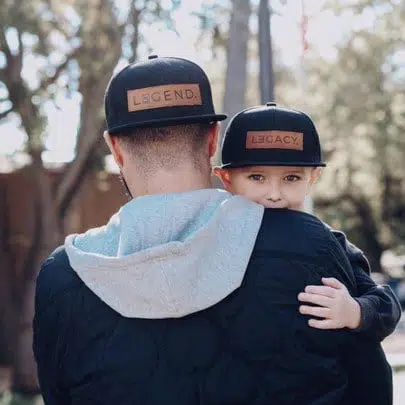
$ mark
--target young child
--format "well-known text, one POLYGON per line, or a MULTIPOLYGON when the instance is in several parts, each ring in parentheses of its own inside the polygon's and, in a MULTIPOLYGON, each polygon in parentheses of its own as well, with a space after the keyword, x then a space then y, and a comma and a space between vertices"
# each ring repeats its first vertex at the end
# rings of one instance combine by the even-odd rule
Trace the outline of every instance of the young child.
MULTIPOLYGON (((267 105, 246 109, 232 118, 226 129, 221 152, 222 166, 214 169, 214 173, 220 178, 226 190, 232 193, 239 194, 267 208, 288 209, 303 211, 306 197, 310 194, 312 185, 317 181, 325 164, 322 160, 319 137, 314 124, 309 116, 302 112, 278 107, 274 102, 267 105)), ((322 329, 348 328, 355 331, 355 338, 363 339, 361 349, 357 349, 355 353, 346 354, 346 362, 349 373, 349 387, 348 404, 356 404, 367 403, 370 397, 382 404, 392 404, 392 373, 379 343, 394 330, 401 316, 400 305, 390 287, 386 285, 378 286, 369 277, 370 268, 367 260, 359 249, 350 243, 342 232, 332 231, 344 249, 355 273, 358 298, 352 297, 344 285, 335 278, 322 278, 323 285, 309 285, 297 296, 300 302, 299 311, 309 317, 308 322, 311 327, 322 329), (364 366, 367 365, 369 379, 366 386, 356 378, 366 372, 364 366)))
MULTIPOLYGON (((279 107, 274 102, 266 105, 247 109, 233 117, 226 129, 221 150, 222 166, 214 169, 214 173, 220 178, 226 190, 232 193, 239 194, 267 208, 281 208, 303 211, 306 197, 310 194, 312 185, 317 181, 325 164, 322 160, 319 137, 314 124, 309 116, 302 112, 279 107)), ((309 305, 300 305, 300 313, 315 317, 308 320, 310 326, 321 329, 348 328, 360 332, 376 341, 380 341, 391 333, 395 328, 401 315, 400 306, 392 290, 388 285, 376 286, 367 273, 370 271, 368 262, 361 251, 347 241, 343 233, 334 230, 335 235, 348 255, 355 272, 357 285, 360 297, 356 298, 351 297, 345 286, 334 278, 322 278, 323 286, 309 286, 298 296, 298 300, 309 305)))

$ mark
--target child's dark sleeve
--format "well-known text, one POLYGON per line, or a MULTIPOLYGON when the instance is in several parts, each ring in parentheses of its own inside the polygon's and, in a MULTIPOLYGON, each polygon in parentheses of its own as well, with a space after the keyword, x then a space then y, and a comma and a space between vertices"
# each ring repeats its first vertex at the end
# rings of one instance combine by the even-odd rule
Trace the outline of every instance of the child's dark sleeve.
POLYGON ((347 240, 343 232, 331 230, 345 251, 352 266, 355 278, 357 290, 357 297, 355 297, 361 308, 361 326, 354 331, 365 337, 380 342, 394 331, 401 316, 401 307, 399 302, 392 289, 387 285, 378 285, 370 278, 370 267, 368 261, 361 250, 347 240))
POLYGON ((355 297, 361 308, 361 326, 355 331, 369 338, 380 342, 394 331, 398 323, 401 316, 401 307, 399 302, 392 289, 387 285, 377 285, 361 268, 355 267, 353 268, 358 290, 358 297, 355 297))

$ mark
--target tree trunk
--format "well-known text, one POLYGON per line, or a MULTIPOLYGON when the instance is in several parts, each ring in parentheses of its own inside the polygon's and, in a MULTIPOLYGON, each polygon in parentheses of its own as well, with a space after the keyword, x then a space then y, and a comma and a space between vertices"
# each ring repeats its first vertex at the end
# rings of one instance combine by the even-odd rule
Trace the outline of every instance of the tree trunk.
MULTIPOLYGON (((221 126, 222 131, 224 130, 230 117, 245 108, 245 99, 247 76, 247 56, 248 42, 250 33, 249 28, 249 22, 251 11, 250 0, 232 0, 232 12, 230 21, 229 34, 227 44, 227 64, 223 105, 223 109, 228 115, 228 119, 223 122, 221 126)), ((213 159, 213 164, 218 165, 221 161, 219 147, 213 159)), ((221 187, 221 182, 213 175, 213 187, 221 187)))
POLYGON ((8 252, 4 250, 0 250, 0 261, 1 265, 0 274, 0 365, 8 366, 12 364, 13 344, 15 333, 14 335, 15 325, 15 318, 12 303, 12 290, 10 287, 12 284, 11 272, 12 266, 8 252))
POLYGON ((272 48, 271 27, 271 13, 269 7, 268 0, 260 0, 259 11, 259 37, 258 35, 259 43, 260 71, 260 92, 262 105, 269 101, 274 101, 275 98, 274 93, 274 79, 273 56, 272 48))
POLYGON ((9 244, 9 226, 8 215, 7 192, 7 184, 4 179, 0 184, 0 365, 11 365, 12 361, 14 330, 14 316, 12 302, 12 288, 9 287, 13 285, 12 276, 12 264, 10 259, 9 244))
POLYGON ((31 171, 31 181, 35 184, 32 207, 35 216, 32 243, 26 257, 23 272, 22 298, 19 308, 16 329, 12 387, 13 392, 24 394, 39 394, 39 389, 35 362, 32 349, 32 326, 34 311, 35 283, 41 264, 46 257, 60 242, 59 228, 53 200, 51 179, 41 164, 35 163, 31 171))
POLYGON ((231 116, 244 108, 245 104, 245 98, 247 74, 247 51, 249 36, 249 22, 251 11, 250 0, 233 0, 233 6, 230 24, 229 35, 227 46, 227 66, 225 82, 224 104, 223 108, 231 116))
POLYGON ((23 301, 24 306, 20 310, 16 327, 15 344, 12 380, 12 391, 18 394, 31 395, 36 395, 40 392, 37 378, 36 365, 33 355, 32 346, 32 325, 34 309, 35 280, 28 280, 23 291, 25 298, 23 301))

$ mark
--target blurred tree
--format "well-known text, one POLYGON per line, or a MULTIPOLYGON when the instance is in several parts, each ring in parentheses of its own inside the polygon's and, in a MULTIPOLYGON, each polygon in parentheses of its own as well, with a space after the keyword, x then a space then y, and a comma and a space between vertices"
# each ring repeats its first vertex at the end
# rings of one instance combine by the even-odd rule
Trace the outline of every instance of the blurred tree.
MULTIPOLYGON (((245 101, 247 81, 248 44, 250 37, 250 31, 249 24, 251 13, 251 8, 250 1, 240 0, 231 0, 230 19, 228 33, 226 41, 219 41, 212 43, 216 47, 225 47, 226 61, 226 68, 224 80, 225 82, 223 96, 223 110, 228 114, 228 119, 223 122, 221 126, 222 131, 224 130, 230 117, 245 107, 245 101)), ((220 164, 220 151, 219 147, 213 161, 214 165, 220 164)), ((223 184, 213 175, 213 186, 221 188, 223 184)))
POLYGON ((207 3, 203 1, 201 4, 200 10, 192 12, 191 15, 198 17, 200 21, 200 34, 196 41, 196 47, 207 45, 202 42, 209 36, 209 43, 214 61, 218 58, 218 51, 226 48, 228 31, 223 27, 224 16, 227 18, 230 13, 228 0, 215 0, 217 1, 207 3))
MULTIPOLYGON (((5 96, 0 99, 0 120, 10 118, 18 120, 27 137, 25 148, 32 161, 24 170, 32 186, 33 193, 31 206, 34 214, 33 232, 17 285, 15 278, 16 270, 11 266, 0 270, 0 283, 7 280, 12 284, 12 295, 0 298, 0 305, 12 308, 13 316, 6 319, 12 334, 3 333, 2 340, 7 340, 7 346, 1 350, 3 359, 12 352, 13 378, 13 391, 23 393, 38 393, 38 385, 32 351, 32 325, 35 282, 41 262, 61 241, 63 234, 63 219, 73 199, 94 163, 94 156, 98 153, 104 125, 102 112, 104 92, 111 74, 123 54, 128 60, 135 60, 139 43, 141 39, 139 28, 142 22, 149 23, 159 19, 171 27, 171 11, 179 5, 179 0, 173 0, 164 8, 158 0, 129 0, 126 12, 117 8, 112 0, 33 0, 28 2, 20 0, 6 1, 0 7, 0 88, 5 96), (78 130, 75 159, 65 168, 55 185, 45 170, 42 155, 44 148, 46 121, 45 104, 56 100, 58 96, 67 97, 74 92, 79 93, 81 100, 80 125, 78 130)), ((9 245, 10 235, 2 231, 0 235, 2 248, 9 245)))
POLYGON ((259 83, 260 103, 264 104, 269 101, 276 101, 275 90, 277 84, 283 87, 286 83, 285 76, 288 75, 288 69, 280 63, 274 63, 277 58, 277 53, 274 48, 273 43, 273 38, 271 28, 271 23, 274 15, 282 15, 284 11, 283 7, 287 5, 288 0, 260 0, 257 11, 258 17, 258 32, 257 36, 259 60, 259 83))
MULTIPOLYGON (((286 4, 287 0, 279 0, 271 2, 269 0, 249 1, 232 0, 231 4, 229 28, 227 32, 221 31, 218 40, 214 41, 214 45, 224 48, 226 56, 226 69, 224 73, 223 110, 227 113, 229 118, 249 105, 254 105, 274 99, 275 84, 282 87, 293 80, 287 67, 282 64, 281 60, 274 62, 277 51, 272 45, 270 22, 272 14, 283 14, 283 8, 286 4), (254 24, 250 24, 252 13, 257 19, 258 32, 254 28, 254 24), (259 77, 255 68, 256 64, 260 66, 259 77)), ((215 158, 215 165, 221 161, 218 153, 215 158)), ((223 131, 227 124, 227 119, 221 126, 223 131)), ((222 185, 215 179, 214 185, 218 187, 222 185)), ((226 8, 222 3, 222 9, 226 8)), ((215 54, 219 53, 217 49, 215 54)))
POLYGON ((249 24, 251 13, 251 9, 250 0, 233 0, 227 45, 227 57, 223 109, 231 116, 241 110, 245 107, 245 99, 247 75, 247 56, 248 42, 250 35, 249 24))
POLYGON ((275 101, 274 88, 275 85, 274 80, 273 55, 271 29, 272 6, 269 4, 269 0, 260 0, 258 12, 259 28, 258 38, 259 44, 260 69, 259 76, 261 103, 264 104, 269 101, 275 101))
POLYGON ((331 7, 338 13, 350 12, 365 16, 374 16, 370 26, 351 31, 345 42, 338 47, 336 61, 313 61, 308 78, 311 88, 311 110, 318 122, 329 168, 324 172, 322 187, 319 187, 315 203, 318 210, 326 221, 345 230, 354 242, 363 248, 370 261, 374 271, 381 271, 380 260, 382 252, 386 249, 395 249, 405 244, 405 139, 403 135, 405 127, 405 72, 403 60, 405 53, 405 6, 404 2, 363 0, 352 2, 352 6, 342 7, 341 2, 331 2, 331 7))

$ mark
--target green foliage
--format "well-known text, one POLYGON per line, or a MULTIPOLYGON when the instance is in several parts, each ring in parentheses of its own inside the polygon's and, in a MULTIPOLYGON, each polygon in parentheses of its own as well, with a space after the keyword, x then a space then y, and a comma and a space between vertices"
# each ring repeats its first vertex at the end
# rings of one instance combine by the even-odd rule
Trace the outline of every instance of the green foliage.
POLYGON ((0 56, 4 56, 5 66, 0 69, 0 85, 4 85, 8 96, 2 100, 2 106, 12 106, 9 112, 0 114, 0 120, 12 111, 21 116, 23 129, 27 132, 31 146, 36 150, 43 141, 42 137, 46 124, 46 115, 42 107, 46 102, 56 100, 58 96, 66 97, 77 91, 83 95, 100 80, 106 66, 116 59, 117 50, 120 57, 125 46, 128 51, 124 53, 130 59, 136 55, 136 49, 140 41, 144 40, 138 26, 160 22, 170 29, 174 29, 171 15, 181 4, 180 0, 167 1, 163 7, 161 0, 129 0, 125 12, 115 7, 114 2, 110 0, 62 0, 58 1, 40 0, 27 1, 19 0, 12 1, 7 0, 0 9, 0 56), (138 15, 138 19, 131 18, 134 14, 138 15), (29 111, 25 106, 29 104, 29 111))
MULTIPOLYGON (((352 31, 346 41, 338 47, 336 61, 314 61, 310 71, 311 91, 321 96, 311 98, 311 107, 321 132, 323 145, 329 164, 318 192, 319 209, 327 219, 334 217, 335 224, 342 226, 357 239, 368 254, 378 256, 383 249, 405 245, 405 139, 403 135, 405 127, 405 71, 398 61, 405 50, 403 40, 405 21, 405 7, 403 2, 381 1, 352 2, 354 13, 365 13, 369 7, 378 7, 374 10, 377 15, 372 27, 352 31)), ((380 257, 375 257, 376 263, 380 257)))
POLYGON ((203 39, 207 34, 210 38, 212 54, 214 59, 216 59, 218 55, 218 50, 226 48, 228 37, 228 26, 224 24, 224 19, 227 20, 230 14, 230 1, 226 0, 222 0, 214 2, 203 2, 200 8, 200 10, 192 12, 191 14, 199 19, 200 27, 200 36, 196 43, 201 43, 203 39))

